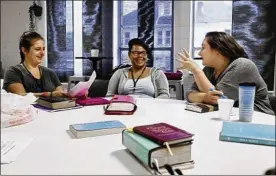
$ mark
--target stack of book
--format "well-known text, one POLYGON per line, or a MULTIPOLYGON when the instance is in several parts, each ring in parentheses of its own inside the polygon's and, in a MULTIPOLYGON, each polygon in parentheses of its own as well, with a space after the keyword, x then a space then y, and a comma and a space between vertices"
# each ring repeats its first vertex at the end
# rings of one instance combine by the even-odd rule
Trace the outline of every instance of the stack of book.
POLYGON ((122 134, 122 143, 152 174, 158 172, 162 174, 169 172, 164 168, 169 165, 173 168, 182 170, 185 169, 192 168, 194 163, 192 159, 191 153, 191 149, 193 138, 193 134, 186 131, 165 123, 159 123, 155 124, 141 126, 137 126, 132 129, 125 129, 122 134))
POLYGON ((76 106, 76 104, 75 100, 73 100, 63 97, 39 97, 37 100, 37 104, 41 106, 49 109, 54 109, 52 110, 58 109, 71 108, 76 106))

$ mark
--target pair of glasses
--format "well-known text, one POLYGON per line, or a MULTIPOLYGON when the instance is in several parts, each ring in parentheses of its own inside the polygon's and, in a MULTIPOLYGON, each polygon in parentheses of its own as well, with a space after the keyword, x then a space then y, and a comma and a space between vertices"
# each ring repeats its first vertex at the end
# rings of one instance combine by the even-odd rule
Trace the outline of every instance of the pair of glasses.
POLYGON ((146 51, 131 51, 132 54, 136 56, 140 55, 144 56, 148 54, 147 53, 146 51))

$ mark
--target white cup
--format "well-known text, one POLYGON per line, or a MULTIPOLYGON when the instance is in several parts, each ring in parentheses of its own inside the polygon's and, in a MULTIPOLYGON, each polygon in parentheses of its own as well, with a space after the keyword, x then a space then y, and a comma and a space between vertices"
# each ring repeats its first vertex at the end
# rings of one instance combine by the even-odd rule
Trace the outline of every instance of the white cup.
POLYGON ((91 57, 98 57, 99 53, 99 50, 97 49, 91 49, 91 57))
POLYGON ((223 120, 230 120, 230 119, 232 108, 234 104, 234 100, 230 99, 218 99, 218 105, 219 113, 219 117, 223 120))

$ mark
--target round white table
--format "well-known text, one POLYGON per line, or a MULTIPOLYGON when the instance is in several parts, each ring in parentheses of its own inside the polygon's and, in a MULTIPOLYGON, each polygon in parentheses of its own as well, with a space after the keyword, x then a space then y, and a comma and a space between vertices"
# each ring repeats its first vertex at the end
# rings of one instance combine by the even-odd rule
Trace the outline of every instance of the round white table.
MULTIPOLYGON (((9 164, 1 165, 1 174, 18 174, 22 175, 59 174, 68 175, 74 174, 78 175, 83 174, 115 174, 122 175, 137 174, 141 175, 149 174, 145 168, 132 156, 122 144, 122 138, 121 134, 94 137, 78 139, 74 139, 68 130, 70 124, 92 122, 110 120, 118 120, 124 123, 128 127, 161 122, 165 122, 186 130, 194 134, 194 142, 192 146, 192 158, 195 162, 194 168, 189 170, 183 170, 184 174, 195 174, 199 175, 208 174, 216 174, 220 175, 233 174, 259 175, 264 173, 266 169, 275 166, 275 147, 227 142, 219 141, 219 132, 221 131, 222 121, 218 119, 217 112, 213 112, 200 114, 184 110, 185 106, 185 102, 180 100, 170 100, 138 98, 137 101, 138 108, 134 115, 126 115, 122 116, 110 115, 103 115, 103 106, 88 106, 80 109, 51 113, 39 110, 37 117, 34 121, 23 125, 2 129, 1 134, 10 133, 15 133, 26 134, 35 138, 32 142, 18 157, 15 161, 9 164)), ((253 123, 275 124, 275 117, 264 113, 254 112, 253 123)), ((238 108, 233 108, 234 113, 238 115, 238 108)), ((239 118, 236 116, 231 116, 233 121, 239 118)))

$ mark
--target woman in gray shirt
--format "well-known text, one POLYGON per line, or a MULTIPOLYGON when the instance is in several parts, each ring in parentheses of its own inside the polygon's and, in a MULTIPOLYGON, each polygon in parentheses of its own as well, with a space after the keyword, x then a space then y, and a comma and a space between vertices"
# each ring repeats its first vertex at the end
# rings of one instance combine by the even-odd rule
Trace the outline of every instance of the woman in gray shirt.
POLYGON ((151 68, 147 67, 146 68, 147 56, 149 53, 149 48, 144 42, 137 38, 131 39, 128 44, 129 46, 129 51, 128 55, 131 62, 132 66, 128 68, 123 68, 116 71, 112 76, 109 82, 108 88, 106 96, 112 96, 116 94, 129 95, 138 95, 144 97, 165 98, 169 98, 169 90, 168 81, 163 71, 158 68, 154 67, 151 68))
POLYGON ((247 55, 242 47, 237 43, 233 37, 226 33, 222 32, 208 32, 202 44, 202 48, 199 54, 203 58, 203 63, 206 67, 202 70, 190 59, 188 54, 184 49, 184 53, 178 53, 181 59, 177 60, 183 65, 178 69, 187 69, 193 72, 195 82, 192 86, 191 90, 186 92, 186 99, 191 102, 201 102, 209 104, 217 104, 218 96, 224 94, 229 98, 234 100, 235 102, 234 106, 238 106, 239 94, 239 83, 246 82, 254 82, 256 85, 256 89, 254 106, 254 110, 274 115, 269 103, 268 96, 267 87, 256 66, 251 60, 247 59, 247 55))
POLYGON ((5 74, 3 88, 8 92, 9 92, 21 95, 25 95, 30 92, 37 96, 68 96, 63 90, 60 82, 57 76, 51 69, 41 66, 40 65, 44 56, 45 52, 45 48, 44 41, 43 37, 39 34, 35 32, 24 32, 20 39, 19 46, 21 59, 21 63, 19 65, 13 66, 8 69, 5 74))

